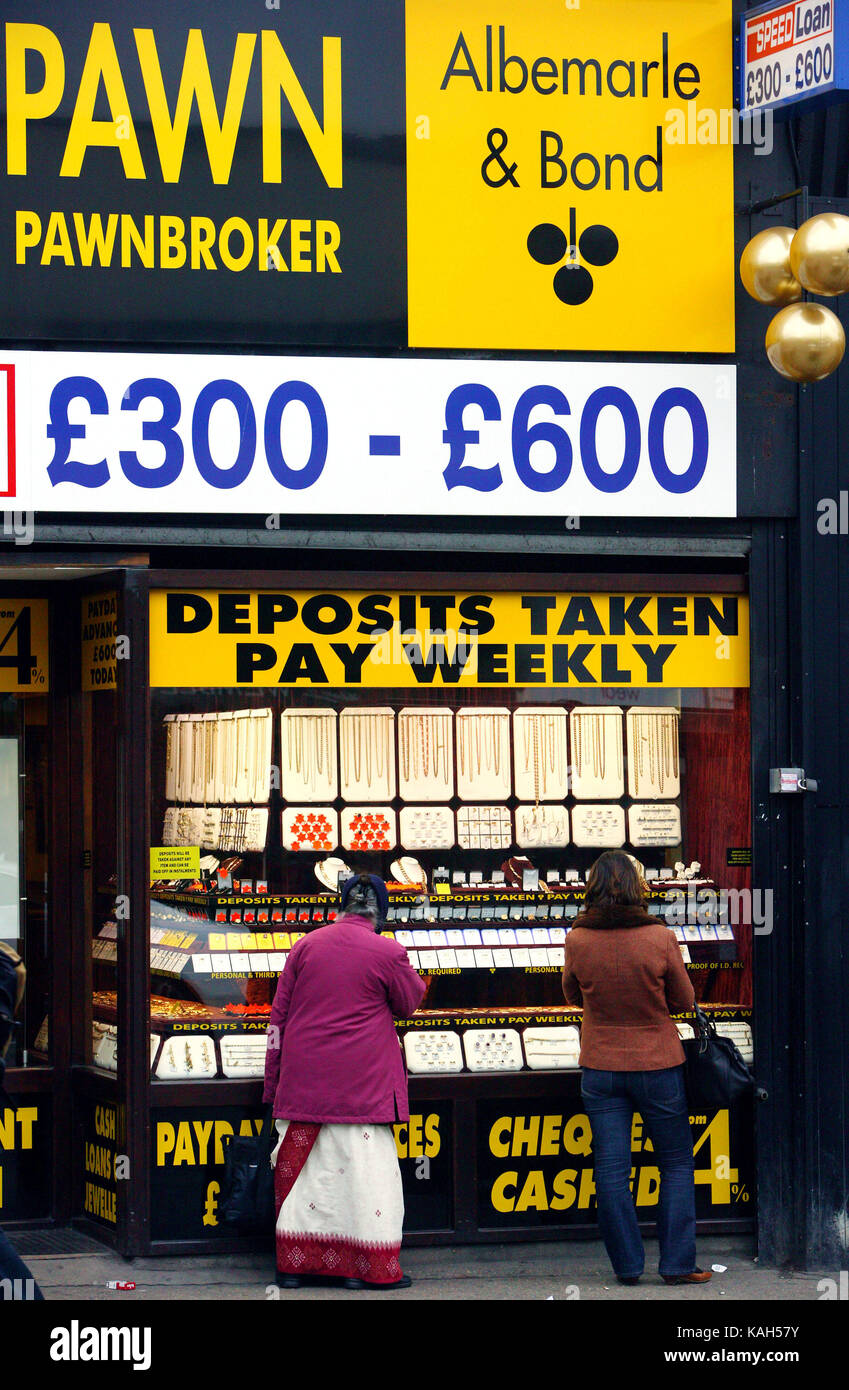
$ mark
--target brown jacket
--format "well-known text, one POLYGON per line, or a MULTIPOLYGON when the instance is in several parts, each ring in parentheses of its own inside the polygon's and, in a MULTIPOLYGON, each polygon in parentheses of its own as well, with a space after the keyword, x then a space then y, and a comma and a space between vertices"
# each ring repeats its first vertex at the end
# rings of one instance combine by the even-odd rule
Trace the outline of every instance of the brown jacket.
POLYGON ((686 1013, 694 1009, 694 994, 674 932, 658 919, 649 917, 641 906, 624 907, 592 908, 579 915, 566 941, 562 982, 564 997, 569 1004, 583 1006, 580 1065, 595 1069, 614 1071, 657 1070, 682 1064, 685 1056, 671 1013, 686 1013))

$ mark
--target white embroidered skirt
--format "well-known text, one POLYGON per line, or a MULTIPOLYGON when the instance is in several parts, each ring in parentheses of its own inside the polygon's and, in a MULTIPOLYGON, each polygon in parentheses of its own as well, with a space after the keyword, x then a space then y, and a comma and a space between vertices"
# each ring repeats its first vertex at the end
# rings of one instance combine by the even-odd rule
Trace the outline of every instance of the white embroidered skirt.
POLYGON ((401 1277, 400 1252, 404 1211, 402 1185, 392 1125, 315 1124, 277 1119, 276 1124, 280 1138, 271 1158, 275 1169, 276 1241, 277 1265, 279 1273, 302 1276, 319 1275, 359 1279, 369 1283, 393 1283, 401 1277))

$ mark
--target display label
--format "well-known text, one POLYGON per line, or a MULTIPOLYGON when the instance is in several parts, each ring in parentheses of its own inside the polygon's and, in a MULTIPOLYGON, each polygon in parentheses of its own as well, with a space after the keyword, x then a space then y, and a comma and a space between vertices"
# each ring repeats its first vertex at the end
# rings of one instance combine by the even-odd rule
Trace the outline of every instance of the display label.
POLYGON ((151 883, 162 881, 170 881, 182 879, 198 879, 200 875, 200 847, 151 847, 150 852, 150 865, 151 883))
POLYGON ((749 682, 748 601, 744 596, 696 594, 465 593, 161 590, 150 595, 150 685, 168 688, 307 686, 389 688, 429 686, 541 686, 643 688, 741 687, 749 682))
POLYGON ((741 19, 741 110, 750 111, 799 102, 844 85, 847 74, 843 71, 849 58, 849 35, 846 31, 845 16, 833 0, 801 0, 801 2, 764 5, 745 13, 741 19))
POLYGON ((731 4, 693 0, 678 6, 659 0, 606 0, 602 6, 549 0, 493 6, 483 0, 407 0, 407 152, 410 344, 438 348, 728 352, 734 350, 733 145, 726 139, 691 141, 687 128, 693 111, 716 117, 733 106, 731 4))
POLYGON ((45 694, 49 688, 48 606, 47 601, 12 598, 0 598, 0 692, 18 694, 45 694))
POLYGON ((564 516, 574 525, 581 516, 734 516, 736 511, 735 374, 733 366, 655 363, 547 362, 190 356, 135 354, 9 353, 18 391, 16 503, 36 512, 255 514, 265 535, 290 514, 564 516))
POLYGON ((117 654, 116 647, 118 635, 118 594, 113 592, 85 596, 82 601, 81 654, 81 675, 82 691, 87 692, 117 688, 117 654))

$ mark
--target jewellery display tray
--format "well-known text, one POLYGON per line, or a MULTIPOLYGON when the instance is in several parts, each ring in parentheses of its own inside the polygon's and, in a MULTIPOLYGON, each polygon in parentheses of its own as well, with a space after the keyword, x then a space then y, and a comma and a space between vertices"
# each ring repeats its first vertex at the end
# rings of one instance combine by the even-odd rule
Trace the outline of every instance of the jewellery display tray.
MULTIPOLYGON (((326 893, 294 894, 178 891, 156 891, 157 911, 173 915, 173 924, 151 928, 150 963, 152 983, 150 1026, 152 1036, 189 1038, 191 1068, 183 1052, 152 1055, 152 1073, 160 1080, 202 1080, 216 1075, 249 1078, 260 1073, 261 1050, 251 1045, 265 1031, 277 980, 293 945, 301 936, 337 919, 339 895, 326 893), (199 1054, 190 1039, 201 1034, 215 1041, 214 1056, 199 1054), (221 1040, 236 1040, 222 1054, 221 1040)), ((584 902, 583 884, 533 891, 475 885, 444 892, 392 891, 385 931, 406 947, 411 963, 429 983, 425 1012, 399 1027, 418 1026, 423 1017, 450 1019, 456 1011, 501 1016, 506 1010, 561 1026, 566 1022, 561 985, 563 944, 584 902)), ((740 967, 734 926, 690 920, 672 926, 691 972, 740 967)), ((107 920, 92 944, 93 960, 108 973, 117 956, 117 924, 107 920)), ((673 882, 654 889, 647 909, 660 917, 670 900, 680 905, 680 885, 673 882)), ((117 1023, 114 996, 101 990, 95 996, 94 1017, 101 1023, 117 1023)))

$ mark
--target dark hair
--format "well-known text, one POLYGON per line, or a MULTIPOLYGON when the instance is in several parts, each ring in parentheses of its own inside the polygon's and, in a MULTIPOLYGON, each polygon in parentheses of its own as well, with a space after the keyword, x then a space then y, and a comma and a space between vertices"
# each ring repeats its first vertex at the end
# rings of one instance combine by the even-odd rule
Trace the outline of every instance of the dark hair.
POLYGON ((645 898, 643 883, 638 867, 629 855, 619 850, 610 850, 603 853, 591 867, 587 880, 585 907, 629 906, 643 905, 645 898))

